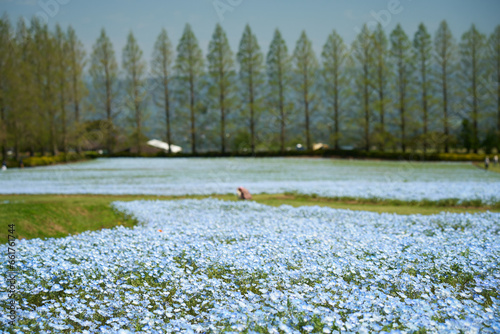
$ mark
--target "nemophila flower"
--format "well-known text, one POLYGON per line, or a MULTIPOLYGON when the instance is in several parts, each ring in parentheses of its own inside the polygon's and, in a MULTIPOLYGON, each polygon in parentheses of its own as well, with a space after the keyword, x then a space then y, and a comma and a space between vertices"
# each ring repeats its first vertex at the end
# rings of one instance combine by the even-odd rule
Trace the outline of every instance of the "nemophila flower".
MULTIPOLYGON (((327 333, 336 331, 379 332, 382 328, 410 332, 425 328, 428 332, 476 331, 498 328, 500 303, 497 293, 500 282, 500 246, 498 234, 500 215, 492 213, 400 216, 314 207, 296 208, 287 207, 273 208, 253 203, 231 203, 213 200, 115 202, 114 208, 138 219, 142 224, 132 229, 122 227, 77 235, 61 239, 31 240, 21 243, 19 249, 20 259, 37 265, 19 274, 24 283, 18 287, 24 299, 21 309, 30 310, 20 316, 19 326, 28 325, 35 319, 45 331, 58 332, 64 329, 48 326, 55 317, 55 326, 72 326, 74 332, 117 332, 121 330, 133 332, 225 332, 255 331, 259 328, 294 333, 306 331, 327 333)), ((0 281, 1 288, 6 287, 6 281, 0 281)))

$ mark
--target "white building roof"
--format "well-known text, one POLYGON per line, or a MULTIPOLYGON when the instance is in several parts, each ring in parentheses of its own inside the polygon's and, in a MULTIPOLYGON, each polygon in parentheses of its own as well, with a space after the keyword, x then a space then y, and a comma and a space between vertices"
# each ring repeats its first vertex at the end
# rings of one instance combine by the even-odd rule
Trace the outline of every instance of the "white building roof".
POLYGON ((147 142, 148 145, 150 146, 164 150, 167 152, 168 152, 170 146, 172 154, 173 153, 177 153, 182 151, 182 148, 179 146, 174 145, 170 145, 167 143, 159 140, 153 139, 147 142))

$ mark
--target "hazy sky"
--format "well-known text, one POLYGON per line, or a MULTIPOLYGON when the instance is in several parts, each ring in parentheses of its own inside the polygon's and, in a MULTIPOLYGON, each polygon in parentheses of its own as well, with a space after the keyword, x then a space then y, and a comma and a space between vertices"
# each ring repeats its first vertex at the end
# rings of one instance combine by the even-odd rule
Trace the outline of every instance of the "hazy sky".
POLYGON ((389 34, 398 22, 412 38, 419 23, 424 22, 433 35, 441 20, 446 19, 458 40, 463 32, 474 22, 481 31, 490 35, 496 25, 500 24, 500 0, 362 0, 356 1, 338 0, 172 0, 0 0, 0 13, 6 12, 13 21, 21 17, 30 18, 36 14, 53 26, 58 23, 65 27, 72 25, 89 52, 97 37, 101 28, 105 28, 113 43, 118 57, 126 41, 127 34, 132 30, 144 52, 146 59, 150 59, 154 42, 162 27, 166 28, 172 43, 176 46, 185 24, 190 22, 205 54, 216 23, 220 22, 226 31, 233 51, 237 49, 245 24, 249 23, 254 32, 262 49, 266 52, 275 29, 279 28, 287 43, 289 50, 293 49, 301 31, 305 29, 318 55, 328 35, 334 28, 350 44, 363 23, 372 23, 379 19, 389 34))

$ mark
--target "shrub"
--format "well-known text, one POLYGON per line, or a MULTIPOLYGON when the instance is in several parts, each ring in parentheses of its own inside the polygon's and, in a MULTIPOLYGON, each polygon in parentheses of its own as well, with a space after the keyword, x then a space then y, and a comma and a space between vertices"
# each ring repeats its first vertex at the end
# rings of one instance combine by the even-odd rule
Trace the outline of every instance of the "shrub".
POLYGON ((80 155, 75 153, 69 153, 67 154, 59 154, 55 156, 41 156, 37 157, 37 156, 25 158, 23 159, 23 163, 25 167, 35 167, 51 165, 70 162, 74 162, 83 160, 96 158, 98 156, 91 153, 87 154, 80 155))
POLYGON ((286 151, 282 153, 278 151, 259 151, 254 154, 250 152, 227 152, 223 154, 219 152, 203 152, 194 154, 183 152, 170 154, 166 152, 161 152, 150 154, 144 153, 140 155, 126 151, 118 152, 108 155, 108 157, 177 157, 181 158, 188 157, 203 157, 207 158, 216 157, 296 157, 301 156, 306 157, 310 156, 321 157, 328 157, 370 159, 392 160, 423 161, 469 161, 473 162, 484 161, 486 154, 439 153, 429 153, 424 155, 424 153, 372 151, 368 152, 360 150, 345 150, 324 149, 315 151, 298 151, 296 150, 286 151))

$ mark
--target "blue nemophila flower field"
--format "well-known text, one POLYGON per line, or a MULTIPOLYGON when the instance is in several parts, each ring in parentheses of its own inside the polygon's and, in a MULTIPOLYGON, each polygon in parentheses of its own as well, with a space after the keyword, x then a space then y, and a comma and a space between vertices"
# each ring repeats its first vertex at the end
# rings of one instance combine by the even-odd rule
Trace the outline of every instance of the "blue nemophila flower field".
POLYGON ((401 200, 408 201, 455 199, 459 201, 478 201, 489 204, 500 202, 500 174, 488 172, 464 163, 447 163, 356 161, 328 159, 268 158, 165 159, 144 158, 99 159, 83 163, 18 170, 12 169, 0 174, 0 194, 107 194, 202 195, 235 193, 237 187, 244 186, 254 193, 274 193, 293 192, 330 197, 346 197, 401 200))
MULTIPOLYGON (((314 207, 293 208, 288 206, 274 208, 250 202, 227 202, 207 198, 202 200, 114 202, 115 208, 138 219, 141 224, 133 229, 120 227, 56 239, 20 241, 18 249, 20 310, 17 332, 63 333, 128 332, 160 333, 167 332, 206 333, 229 332, 266 333, 334 333, 396 331, 411 333, 420 331, 457 333, 461 331, 489 333, 500 332, 500 213, 419 215, 404 216, 314 207)), ((1 286, 3 290, 7 284, 2 276, 1 286)), ((3 328, 8 319, 1 318, 3 328)))

